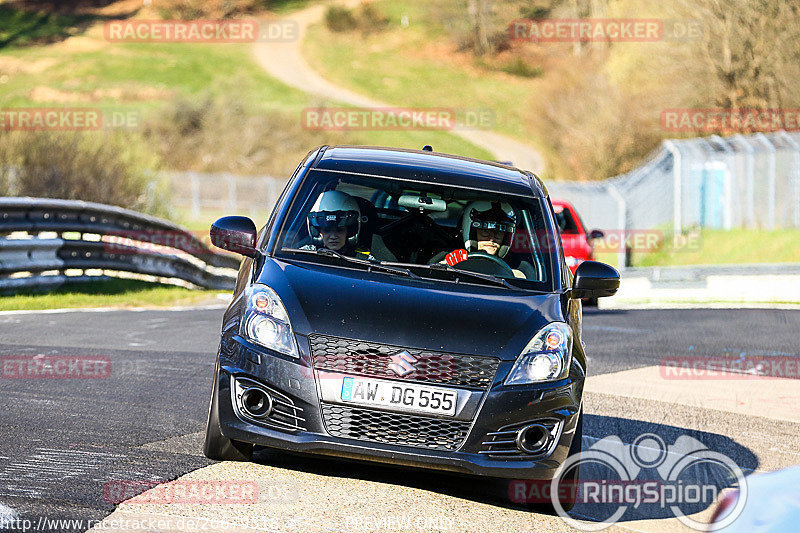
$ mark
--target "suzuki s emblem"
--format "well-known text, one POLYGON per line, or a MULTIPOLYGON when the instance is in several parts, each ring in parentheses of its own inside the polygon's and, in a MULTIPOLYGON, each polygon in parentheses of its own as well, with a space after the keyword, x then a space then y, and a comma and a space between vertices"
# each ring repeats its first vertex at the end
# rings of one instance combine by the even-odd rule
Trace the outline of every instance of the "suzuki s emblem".
POLYGON ((418 361, 408 352, 404 350, 391 356, 391 362, 388 366, 388 368, 401 377, 403 377, 415 371, 417 369, 412 365, 418 361))

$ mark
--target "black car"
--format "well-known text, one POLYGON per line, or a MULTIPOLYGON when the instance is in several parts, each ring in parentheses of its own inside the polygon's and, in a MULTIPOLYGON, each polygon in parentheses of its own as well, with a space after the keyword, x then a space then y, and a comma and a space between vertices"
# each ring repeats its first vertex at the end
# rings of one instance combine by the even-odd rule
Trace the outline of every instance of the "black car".
POLYGON ((249 218, 233 216, 220 219, 210 228, 213 244, 244 255, 232 301, 224 316, 204 447, 205 456, 219 460, 249 460, 254 444, 291 451, 428 468, 506 480, 550 480, 569 455, 580 451, 586 357, 581 339, 581 299, 612 295, 620 283, 614 268, 592 261, 583 262, 573 278, 564 260, 553 210, 545 186, 535 175, 504 165, 432 152, 370 147, 316 148, 296 169, 261 233, 249 218))

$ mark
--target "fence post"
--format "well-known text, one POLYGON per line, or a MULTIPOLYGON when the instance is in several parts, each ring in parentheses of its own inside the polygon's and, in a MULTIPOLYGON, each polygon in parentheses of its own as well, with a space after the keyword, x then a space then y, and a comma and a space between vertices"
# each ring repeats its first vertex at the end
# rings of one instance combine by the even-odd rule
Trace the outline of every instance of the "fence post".
POLYGON ((674 236, 680 235, 682 230, 681 223, 682 210, 681 201, 681 193, 682 169, 681 152, 673 140, 665 140, 664 145, 673 157, 673 232, 674 236))
POLYGON ((778 133, 793 149, 793 159, 792 172, 793 188, 793 225, 795 228, 800 227, 800 146, 786 131, 782 130, 778 133))
POLYGON ((742 134, 738 134, 732 138, 743 148, 746 153, 746 177, 747 181, 746 186, 746 226, 751 229, 755 229, 755 179, 754 172, 755 158, 754 149, 748 140, 742 134))
POLYGON ((226 174, 226 179, 228 186, 228 209, 230 213, 237 213, 237 187, 236 178, 230 174, 226 174))
POLYGON ((196 172, 190 172, 191 204, 191 211, 193 219, 200 219, 200 195, 198 177, 196 172))
POLYGON ((737 181, 733 150, 728 142, 716 134, 710 137, 722 150, 725 154, 725 165, 727 169, 727 174, 723 183, 723 196, 725 204, 723 214, 723 226, 726 231, 732 229, 732 220, 733 186, 737 181))
POLYGON ((769 155, 769 173, 768 208, 768 213, 769 229, 774 230, 775 229, 776 177, 776 148, 766 136, 762 133, 759 133, 754 136, 767 148, 769 155))
POLYGON ((620 271, 624 270, 626 266, 627 227, 627 208, 625 199, 616 188, 613 184, 608 184, 607 189, 617 202, 618 208, 618 227, 621 234, 617 266, 620 271))

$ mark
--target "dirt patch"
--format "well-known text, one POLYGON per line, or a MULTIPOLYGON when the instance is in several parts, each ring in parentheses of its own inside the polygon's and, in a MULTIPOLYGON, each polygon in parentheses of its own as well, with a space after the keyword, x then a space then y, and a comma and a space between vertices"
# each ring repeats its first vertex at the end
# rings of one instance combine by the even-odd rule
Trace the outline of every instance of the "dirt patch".
POLYGON ((105 48, 108 44, 107 42, 84 36, 73 36, 55 46, 63 47, 67 52, 87 52, 96 51, 105 48))
POLYGON ((121 102, 130 102, 168 99, 173 95, 172 91, 155 87, 121 87, 99 88, 89 92, 66 91, 46 86, 37 86, 28 94, 31 101, 42 102, 72 103, 79 102, 93 102, 107 99, 111 99, 121 102))
POLYGON ((33 61, 20 59, 12 56, 4 56, 0 55, 0 73, 8 75, 31 73, 40 73, 57 64, 56 58, 45 58, 33 61))
POLYGON ((73 92, 63 91, 45 86, 38 86, 31 90, 28 97, 35 102, 53 102, 62 103, 85 102, 91 101, 89 95, 73 92))

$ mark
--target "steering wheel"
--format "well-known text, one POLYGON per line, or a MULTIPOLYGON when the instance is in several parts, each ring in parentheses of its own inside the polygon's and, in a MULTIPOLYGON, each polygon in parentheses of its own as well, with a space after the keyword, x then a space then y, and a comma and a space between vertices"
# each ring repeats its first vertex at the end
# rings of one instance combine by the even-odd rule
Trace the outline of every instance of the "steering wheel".
POLYGON ((501 277, 507 277, 511 278, 515 277, 512 269, 505 261, 498 257, 484 252, 476 251, 474 252, 469 252, 466 260, 457 263, 456 268, 479 273, 490 274, 501 277))

